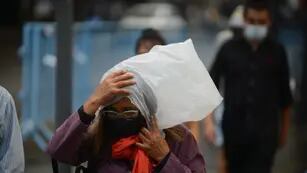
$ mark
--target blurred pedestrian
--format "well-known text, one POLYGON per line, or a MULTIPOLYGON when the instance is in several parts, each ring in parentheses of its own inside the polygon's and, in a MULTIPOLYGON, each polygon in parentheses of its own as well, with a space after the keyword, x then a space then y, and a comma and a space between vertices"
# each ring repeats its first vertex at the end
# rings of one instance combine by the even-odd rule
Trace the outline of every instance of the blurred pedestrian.
MULTIPOLYGON (((205 138, 209 144, 214 144, 214 145, 219 147, 217 156, 218 172, 219 173, 225 173, 227 172, 225 156, 223 145, 223 136, 221 126, 222 116, 224 108, 224 104, 221 104, 217 110, 212 114, 207 117, 204 121, 204 132, 205 138)), ((221 31, 217 34, 215 42, 215 46, 217 50, 226 42, 232 39, 237 39, 243 37, 244 20, 243 13, 244 9, 243 5, 240 5, 236 7, 229 19, 228 23, 229 27, 226 29, 221 31)), ((220 90, 220 91, 223 95, 224 92, 220 90)))
POLYGON ((7 90, 0 86, 0 173, 24 173, 24 153, 21 132, 16 111, 15 105, 12 97, 7 90))
MULTIPOLYGON (((135 49, 136 54, 140 54, 149 52, 152 47, 156 45, 164 45, 166 44, 165 40, 157 30, 150 28, 143 30, 141 35, 138 39, 136 43, 136 51, 135 49)), ((191 131, 196 140, 199 141, 199 127, 198 122, 188 122, 184 124, 191 130, 191 131)))
POLYGON ((152 47, 156 45, 164 45, 166 44, 165 40, 157 30, 150 28, 146 29, 144 29, 141 34, 141 36, 137 39, 136 43, 135 52, 137 54, 141 54, 149 52, 152 47))
POLYGON ((220 87, 220 82, 224 79, 224 87, 225 105, 222 122, 222 126, 224 138, 224 145, 228 171, 230 173, 270 173, 277 147, 285 145, 289 123, 289 115, 292 98, 289 85, 289 74, 287 58, 284 47, 271 38, 269 32, 272 21, 272 15, 268 6, 265 0, 248 0, 245 5, 244 10, 244 18, 245 24, 242 38, 234 38, 224 44, 219 51, 210 73, 216 85, 220 87))

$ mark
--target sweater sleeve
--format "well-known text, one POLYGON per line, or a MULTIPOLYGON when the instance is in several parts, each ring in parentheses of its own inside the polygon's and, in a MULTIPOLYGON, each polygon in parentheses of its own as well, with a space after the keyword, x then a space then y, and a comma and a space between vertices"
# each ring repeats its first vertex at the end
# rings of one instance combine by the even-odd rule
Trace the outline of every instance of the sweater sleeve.
POLYGON ((161 173, 175 172, 178 173, 204 173, 206 172, 205 167, 205 162, 203 157, 198 147, 197 143, 192 134, 188 131, 183 141, 179 144, 179 148, 178 153, 171 152, 166 162, 160 172, 161 173))
POLYGON ((47 153, 53 158, 61 162, 67 163, 73 165, 78 165, 88 160, 89 158, 89 148, 87 144, 89 144, 89 139, 87 134, 90 123, 87 123, 81 120, 82 116, 79 115, 79 111, 72 114, 56 131, 54 135, 50 141, 47 149, 47 153))

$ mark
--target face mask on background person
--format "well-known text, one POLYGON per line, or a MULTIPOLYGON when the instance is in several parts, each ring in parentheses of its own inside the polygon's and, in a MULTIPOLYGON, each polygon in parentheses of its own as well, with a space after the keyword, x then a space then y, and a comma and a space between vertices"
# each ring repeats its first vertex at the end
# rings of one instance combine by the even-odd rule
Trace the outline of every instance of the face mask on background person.
POLYGON ((245 28, 244 29, 244 35, 246 38, 246 39, 250 40, 261 41, 267 36, 268 32, 268 26, 264 25, 258 25, 250 24, 246 24, 245 28))

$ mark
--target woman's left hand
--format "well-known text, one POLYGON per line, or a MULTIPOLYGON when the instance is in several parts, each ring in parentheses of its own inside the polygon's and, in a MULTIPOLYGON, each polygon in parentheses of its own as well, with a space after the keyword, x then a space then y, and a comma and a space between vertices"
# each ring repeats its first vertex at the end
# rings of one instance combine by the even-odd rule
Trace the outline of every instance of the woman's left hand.
POLYGON ((140 143, 136 143, 137 146, 143 150, 144 150, 147 155, 155 161, 159 163, 161 161, 165 158, 170 151, 169 147, 166 141, 161 135, 160 131, 157 124, 157 120, 155 116, 153 116, 151 120, 151 125, 150 129, 143 128, 140 133, 139 136, 142 142, 140 143))

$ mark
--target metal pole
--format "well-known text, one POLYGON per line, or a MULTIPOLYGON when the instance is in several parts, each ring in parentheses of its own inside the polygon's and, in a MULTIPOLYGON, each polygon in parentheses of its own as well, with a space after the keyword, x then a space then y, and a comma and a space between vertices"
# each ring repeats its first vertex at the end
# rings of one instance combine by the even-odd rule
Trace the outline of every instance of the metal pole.
MULTIPOLYGON (((57 35, 56 40, 57 59, 56 80, 56 127, 60 126, 64 121, 71 113, 72 103, 72 40, 73 10, 73 4, 72 0, 54 0, 55 13, 56 23, 56 31, 57 35)), ((70 173, 70 166, 63 164, 59 164, 59 169, 60 173, 70 173)))

